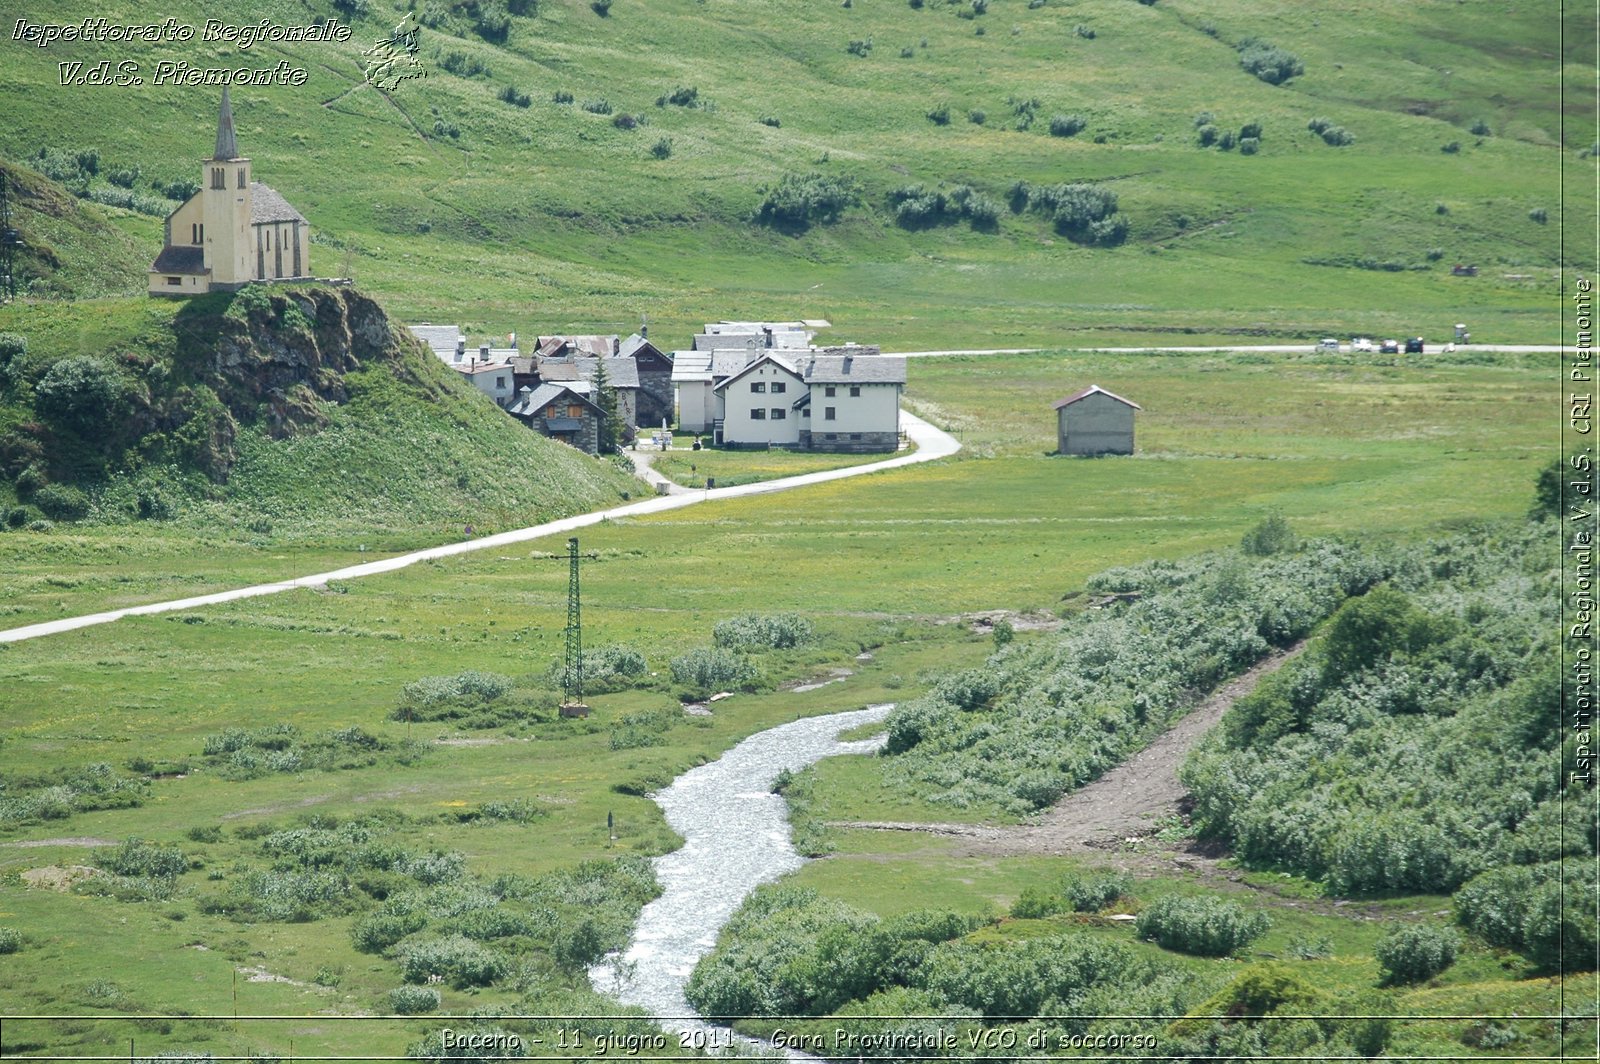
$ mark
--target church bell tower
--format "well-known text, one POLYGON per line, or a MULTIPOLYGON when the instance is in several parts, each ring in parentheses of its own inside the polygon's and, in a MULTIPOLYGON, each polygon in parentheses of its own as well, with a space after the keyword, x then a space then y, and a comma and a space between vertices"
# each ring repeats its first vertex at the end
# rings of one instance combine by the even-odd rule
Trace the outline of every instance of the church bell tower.
POLYGON ((228 89, 225 85, 222 97, 214 156, 203 162, 201 179, 204 223, 203 250, 205 267, 210 270, 212 287, 238 287, 252 279, 250 237, 252 215, 250 161, 238 152, 228 89))

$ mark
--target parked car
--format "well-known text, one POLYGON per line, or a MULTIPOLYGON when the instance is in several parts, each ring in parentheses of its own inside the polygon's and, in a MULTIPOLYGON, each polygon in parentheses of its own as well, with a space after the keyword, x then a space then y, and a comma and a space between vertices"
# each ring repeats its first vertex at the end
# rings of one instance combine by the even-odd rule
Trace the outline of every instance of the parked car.
POLYGON ((1339 341, 1334 338, 1322 338, 1314 349, 1318 352, 1325 352, 1338 353, 1340 349, 1339 341))
POLYGON ((1380 353, 1391 354, 1400 353, 1400 345, 1398 341, 1390 339, 1382 341, 1379 347, 1380 353))
POLYGON ((1352 352, 1361 352, 1370 353, 1375 350, 1375 345, 1371 339, 1362 337, 1352 339, 1351 344, 1351 348, 1352 352))
POLYGON ((1405 344, 1405 353, 1412 354, 1417 354, 1424 353, 1424 340, 1420 337, 1414 337, 1407 340, 1405 344))

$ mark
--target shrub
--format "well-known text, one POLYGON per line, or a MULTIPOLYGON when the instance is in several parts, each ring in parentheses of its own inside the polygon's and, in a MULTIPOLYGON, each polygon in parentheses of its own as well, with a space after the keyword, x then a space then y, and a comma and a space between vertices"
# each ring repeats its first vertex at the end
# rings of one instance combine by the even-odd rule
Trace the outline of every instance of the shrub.
POLYGON ((1459 141, 1450 141, 1441 146, 1440 151, 1446 154, 1456 154, 1460 152, 1461 146, 1459 141))
POLYGON ((1546 224, 1548 220, 1548 213, 1545 208, 1540 207, 1529 210, 1528 215, 1529 219, 1539 224, 1546 224))
POLYGON ((60 521, 79 521, 88 514, 90 504, 88 496, 80 489, 69 485, 47 484, 33 495, 33 503, 49 518, 60 521))
POLYGON ((1197 142, 1202 147, 1209 147, 1215 144, 1217 140, 1219 132, 1216 126, 1208 123, 1197 128, 1197 142))
POLYGON ((848 54, 854 55, 860 57, 864 57, 868 55, 872 48, 872 41, 870 37, 864 40, 852 40, 848 42, 846 50, 848 54))
POLYGON ((105 360, 89 356, 74 356, 55 362, 35 386, 35 406, 39 413, 64 427, 88 433, 116 418, 127 389, 118 372, 105 360))
POLYGON ((22 945, 22 934, 14 928, 6 927, 0 927, 0 954, 10 954, 18 952, 22 945))
POLYGON ((1096 38, 1097 34, 1093 28, 1081 23, 1074 26, 1074 32, 1077 37, 1088 40, 1092 40, 1096 38))
POLYGON ((1238 147, 1242 155, 1253 155, 1258 153, 1260 145, 1260 139, 1252 137, 1244 137, 1239 140, 1238 147))
POLYGON ((926 115, 927 119, 937 125, 947 125, 950 120, 950 106, 946 103, 942 103, 928 111, 926 115))
POLYGON ((915 55, 915 50, 910 46, 904 46, 900 51, 900 58, 913 58, 915 55))
POLYGON ((1273 513, 1259 522, 1249 530, 1241 540, 1241 549, 1248 555, 1262 557, 1294 550, 1297 542, 1289 523, 1281 514, 1273 513))
POLYGON ((507 85, 499 92, 499 99, 507 103, 524 108, 531 106, 531 96, 511 85, 507 85))
POLYGON ((1458 946, 1458 937, 1453 930, 1429 924, 1411 924, 1394 928, 1381 938, 1375 948, 1375 956, 1383 973, 1383 981, 1386 985, 1414 983, 1433 977, 1454 962, 1458 946))
POLYGON ((1139 913, 1135 927, 1139 938, 1155 940, 1161 947, 1202 956, 1225 956, 1243 947, 1266 931, 1271 922, 1264 913, 1249 911, 1237 904, 1214 897, 1184 897, 1168 895, 1139 913))
POLYGON ((1107 908, 1130 890, 1132 883, 1131 878, 1124 873, 1098 872, 1081 875, 1070 875, 1063 882, 1062 895, 1075 912, 1097 912, 1107 908))
MULTIPOLYGON (((480 670, 467 670, 452 676, 439 676, 425 677, 407 684, 401 689, 401 710, 436 711, 439 707, 484 705, 499 700, 511 691, 513 683, 509 677, 480 670)), ((441 714, 435 713, 415 719, 436 719, 441 714)), ((394 719, 414 719, 397 711, 394 719)))
POLYGON ((612 0, 591 0, 590 6, 596 15, 603 18, 609 16, 609 12, 612 5, 612 0))
POLYGON ((781 120, 776 116, 766 115, 757 120, 764 125, 773 128, 781 128, 781 120))
POLYGON ((635 128, 639 125, 639 120, 632 115, 625 113, 619 113, 613 119, 613 125, 617 128, 627 130, 631 130, 635 128))
POLYGON ((1551 861, 1531 866, 1507 866, 1486 871, 1463 886, 1453 898, 1457 921, 1492 945, 1519 950, 1544 971, 1585 970, 1593 959, 1596 943, 1596 930, 1593 920, 1585 920, 1583 906, 1577 899, 1593 898, 1596 889, 1593 865, 1578 861, 1551 861))
POLYGON ((435 1011, 441 1003, 441 995, 437 990, 429 987, 407 985, 393 989, 388 994, 389 1011, 397 1015, 416 1015, 435 1011))
POLYGON ((486 986, 505 976, 509 970, 509 964, 504 954, 459 935, 415 941, 407 945, 402 952, 402 975, 409 983, 425 983, 433 975, 442 976, 452 987, 486 986))
POLYGON ((557 104, 572 104, 575 98, 572 92, 565 90, 555 90, 552 95, 552 101, 557 104))
POLYGON ((686 87, 678 86, 670 93, 657 97, 656 106, 663 107, 670 105, 682 107, 693 107, 698 105, 698 87, 686 87))
POLYGON ((1321 131, 1321 136, 1325 143, 1331 146, 1338 147, 1347 146, 1354 142, 1354 136, 1340 126, 1329 126, 1321 131))
POLYGON ((1259 79, 1273 85, 1278 85, 1305 72, 1299 56, 1255 38, 1247 38, 1238 44, 1240 66, 1259 79))
POLYGON ((694 649, 670 661, 670 671, 675 682, 689 689, 691 693, 700 694, 748 685, 756 679, 757 670, 746 658, 720 647, 694 649))
POLYGON ((665 160, 671 156, 673 149, 673 144, 671 138, 665 136, 658 139, 652 146, 650 150, 652 157, 658 160, 665 160))
POLYGON ((1056 115, 1051 118, 1049 124, 1050 135, 1060 137, 1071 137, 1082 131, 1086 126, 1086 121, 1079 115, 1056 115))
POLYGON ((409 935, 421 930, 426 924, 426 918, 422 913, 413 911, 399 912, 380 910, 361 917, 351 928, 352 945, 359 951, 369 953, 380 953, 409 935))
POLYGON ((970 123, 977 125, 982 125, 986 122, 987 118, 986 112, 980 109, 973 109, 968 111, 968 119, 970 123))
POLYGON ((1485 120, 1480 118, 1474 122, 1469 131, 1476 136, 1487 136, 1491 135, 1491 129, 1485 120))
POLYGON ((1243 124, 1239 131, 1239 136, 1241 140, 1245 138, 1253 138, 1260 139, 1262 135, 1262 125, 1258 122, 1251 122, 1243 124))
POLYGON ((1067 907, 1066 901, 1061 896, 1046 889, 1035 887, 1026 887, 1009 911, 1012 917, 1021 919, 1046 917, 1064 911, 1067 907))
POLYGON ((732 649, 787 649, 810 643, 814 636, 814 628, 809 620, 796 613, 776 614, 741 614, 717 622, 713 631, 716 646, 732 649))
POLYGON ((858 193, 854 182, 847 178, 813 172, 802 175, 790 172, 783 175, 776 186, 765 186, 758 190, 761 198, 753 217, 756 223, 793 231, 802 231, 815 223, 830 223, 836 220, 845 208, 857 201, 858 193))
POLYGON ((609 101, 603 98, 585 101, 582 105, 582 109, 590 113, 601 115, 608 115, 612 113, 613 109, 609 101))
POLYGON ((128 837, 117 849, 102 849, 94 851, 93 858, 96 866, 120 876, 160 879, 174 879, 187 869, 187 859, 178 847, 163 847, 136 837, 128 837))

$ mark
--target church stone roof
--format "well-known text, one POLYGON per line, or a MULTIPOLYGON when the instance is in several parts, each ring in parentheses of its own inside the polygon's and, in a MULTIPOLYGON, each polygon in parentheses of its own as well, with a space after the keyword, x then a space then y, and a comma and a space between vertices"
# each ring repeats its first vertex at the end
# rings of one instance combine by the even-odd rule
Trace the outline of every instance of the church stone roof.
POLYGON ((252 224, 295 221, 306 223, 306 219, 275 190, 260 182, 251 181, 250 188, 252 196, 251 213, 252 224))
POLYGON ((198 275, 206 272, 203 265, 203 248, 195 246, 166 246, 161 252, 150 268, 151 272, 198 275))

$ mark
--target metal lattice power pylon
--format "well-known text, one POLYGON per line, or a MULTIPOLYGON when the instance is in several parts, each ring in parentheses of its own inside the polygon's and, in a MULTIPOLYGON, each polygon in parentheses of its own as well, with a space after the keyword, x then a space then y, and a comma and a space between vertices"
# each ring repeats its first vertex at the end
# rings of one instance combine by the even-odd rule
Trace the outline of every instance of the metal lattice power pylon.
POLYGON ((566 704, 580 707, 583 703, 583 674, 581 628, 581 606, 578 539, 574 537, 568 540, 569 574, 569 583, 565 659, 563 672, 566 704))

